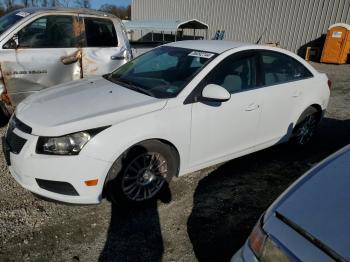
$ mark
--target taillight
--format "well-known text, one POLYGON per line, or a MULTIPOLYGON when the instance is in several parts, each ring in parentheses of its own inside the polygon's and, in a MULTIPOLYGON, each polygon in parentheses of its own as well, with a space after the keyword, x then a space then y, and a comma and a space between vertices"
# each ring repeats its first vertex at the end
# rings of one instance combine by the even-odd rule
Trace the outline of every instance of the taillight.
POLYGON ((328 80, 327 83, 330 90, 332 86, 332 84, 331 80, 328 80))
POLYGON ((249 243, 250 247, 258 259, 259 258, 262 256, 262 254, 264 247, 265 241, 267 237, 266 233, 263 230, 261 226, 261 220, 258 220, 260 221, 256 224, 249 237, 249 243))

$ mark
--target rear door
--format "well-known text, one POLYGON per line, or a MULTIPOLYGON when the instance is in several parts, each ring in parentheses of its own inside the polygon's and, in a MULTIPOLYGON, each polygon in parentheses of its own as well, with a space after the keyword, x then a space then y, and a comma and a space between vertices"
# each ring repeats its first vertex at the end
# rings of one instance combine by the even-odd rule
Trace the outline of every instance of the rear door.
POLYGON ((7 91, 13 105, 17 104, 26 97, 31 94, 47 87, 81 78, 81 73, 79 61, 79 50, 78 52, 80 30, 78 16, 71 14, 56 14, 54 15, 43 15, 34 18, 15 33, 12 39, 18 39, 18 48, 5 44, 2 51, 2 62, 1 67, 7 91))
POLYGON ((303 89, 308 84, 304 81, 308 78, 312 77, 312 75, 300 62, 289 56, 279 52, 269 51, 259 51, 262 69, 261 73, 264 84, 262 95, 262 110, 261 119, 257 136, 257 144, 272 143, 282 141, 288 138, 292 131, 295 119, 295 110, 299 110, 302 101, 303 89))
POLYGON ((104 18, 88 16, 83 16, 85 35, 85 43, 82 52, 82 60, 83 76, 85 77, 91 75, 100 75, 112 72, 112 71, 128 61, 129 59, 129 50, 122 38, 122 35, 115 21, 110 18, 104 18))

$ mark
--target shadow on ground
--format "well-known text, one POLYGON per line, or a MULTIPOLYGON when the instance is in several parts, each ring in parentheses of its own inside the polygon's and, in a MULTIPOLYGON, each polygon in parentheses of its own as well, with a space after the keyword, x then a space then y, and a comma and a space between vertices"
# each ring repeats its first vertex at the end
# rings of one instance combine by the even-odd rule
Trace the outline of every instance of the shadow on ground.
POLYGON ((314 141, 305 149, 296 151, 286 144, 277 146, 225 163, 199 182, 194 194, 193 209, 187 223, 188 234, 198 261, 228 261, 231 257, 244 243, 254 225, 259 217, 278 195, 282 193, 287 187, 307 170, 318 162, 337 150, 350 143, 350 120, 339 120, 325 117, 321 124, 319 132, 314 141))
MULTIPOLYGON (((153 201, 145 206, 125 207, 112 204, 111 219, 107 235, 107 239, 104 248, 99 257, 99 261, 118 262, 131 261, 135 262, 140 261, 158 262, 162 261, 164 251, 163 242, 160 226, 159 217, 157 206, 157 202, 153 201)), ((167 186, 166 188, 158 200, 167 203, 171 201, 171 195, 170 190, 167 186)))

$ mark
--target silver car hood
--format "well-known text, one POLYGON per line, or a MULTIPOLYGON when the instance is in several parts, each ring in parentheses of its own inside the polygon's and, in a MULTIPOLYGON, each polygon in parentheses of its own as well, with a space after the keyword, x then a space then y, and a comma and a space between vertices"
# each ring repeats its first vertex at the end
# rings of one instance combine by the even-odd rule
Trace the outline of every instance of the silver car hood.
POLYGON ((32 127, 32 134, 44 136, 58 136, 74 132, 115 124, 137 116, 161 109, 165 106, 166 100, 154 98, 118 85, 107 80, 102 77, 93 77, 59 85, 37 93, 29 97, 19 104, 16 110, 16 117, 26 124, 32 127))
POLYGON ((280 214, 307 234, 309 234, 318 240, 327 247, 346 259, 350 260, 349 236, 350 234, 350 153, 350 146, 347 149, 324 164, 317 167, 310 173, 305 176, 301 181, 290 188, 283 199, 275 205, 274 211, 280 214))

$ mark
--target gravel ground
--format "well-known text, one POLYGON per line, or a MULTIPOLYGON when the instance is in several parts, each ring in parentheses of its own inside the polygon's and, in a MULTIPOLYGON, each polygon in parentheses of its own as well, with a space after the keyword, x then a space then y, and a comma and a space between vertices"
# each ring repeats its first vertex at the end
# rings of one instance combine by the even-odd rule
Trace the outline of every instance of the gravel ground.
POLYGON ((161 201, 156 205, 135 209, 124 209, 111 205, 106 199, 99 205, 86 206, 68 205, 40 199, 20 187, 9 174, 1 152, 0 161, 0 261, 163 261, 227 261, 244 242, 259 216, 283 190, 308 169, 327 156, 350 142, 350 64, 341 66, 313 64, 318 70, 326 72, 333 82, 331 98, 328 112, 322 123, 316 139, 307 149, 299 152, 291 151, 287 145, 280 145, 216 166, 175 179, 171 185, 168 199, 161 201))

